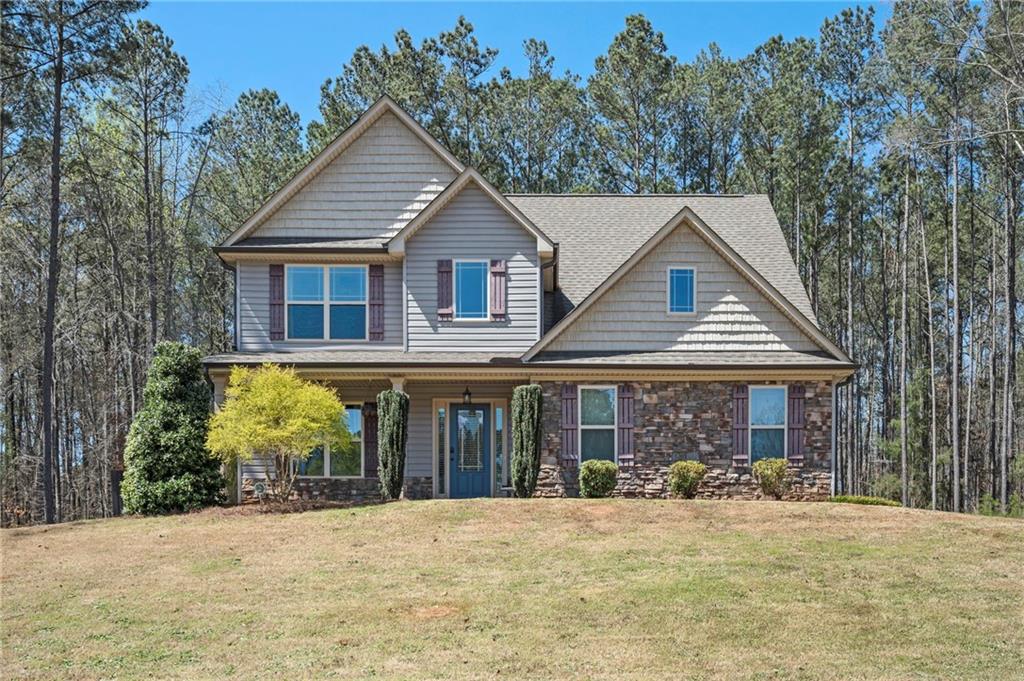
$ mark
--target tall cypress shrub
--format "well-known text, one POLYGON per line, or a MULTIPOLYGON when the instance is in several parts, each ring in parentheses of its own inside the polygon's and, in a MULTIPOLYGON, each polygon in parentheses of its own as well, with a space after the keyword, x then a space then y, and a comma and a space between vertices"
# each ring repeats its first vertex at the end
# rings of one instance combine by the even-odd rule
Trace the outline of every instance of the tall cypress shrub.
POLYGON ((124 508, 127 513, 154 514, 187 511, 220 502, 224 481, 220 473, 220 462, 205 448, 211 400, 210 388, 203 375, 200 351, 177 342, 164 342, 156 346, 143 394, 143 407, 136 415, 129 432, 125 452, 125 470, 122 486, 124 508))
POLYGON ((542 393, 540 385, 532 384, 515 387, 511 405, 512 423, 512 448, 511 473, 514 492, 517 497, 530 497, 536 488, 540 467, 540 446, 542 393))
POLYGON ((391 388, 380 393, 377 398, 378 414, 378 435, 379 475, 382 493, 385 499, 398 499, 401 494, 405 468, 409 398, 405 393, 391 388))

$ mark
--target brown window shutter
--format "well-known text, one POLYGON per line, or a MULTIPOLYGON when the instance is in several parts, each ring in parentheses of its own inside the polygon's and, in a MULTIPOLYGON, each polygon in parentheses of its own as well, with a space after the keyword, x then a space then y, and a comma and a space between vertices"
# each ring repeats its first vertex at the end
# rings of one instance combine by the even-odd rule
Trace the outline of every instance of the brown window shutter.
POLYGON ((284 290, 284 264, 270 264, 269 269, 269 303, 270 325, 270 341, 282 341, 285 337, 285 313, 284 290))
POLYGON ((493 320, 498 321, 504 321, 506 317, 507 279, 507 265, 505 260, 498 259, 490 261, 491 290, 490 301, 490 315, 493 320))
POLYGON ((369 341, 384 341, 384 269, 382 264, 370 264, 368 270, 368 277, 369 295, 368 299, 369 311, 369 341))
POLYGON ((749 463, 748 440, 748 387, 744 385, 736 385, 733 391, 733 466, 745 466, 749 463))
POLYGON ((619 386, 617 391, 618 425, 617 432, 618 444, 618 464, 622 466, 632 466, 634 462, 634 390, 632 384, 624 384, 619 386))
POLYGON ((804 454, 805 404, 805 396, 806 392, 804 386, 800 384, 789 385, 788 392, 788 426, 787 431, 788 441, 787 452, 789 461, 799 464, 803 462, 804 454))
POLYGON ((370 478, 377 478, 379 465, 378 450, 378 419, 376 403, 368 402, 363 404, 362 418, 364 453, 365 468, 364 476, 370 478))
POLYGON ((452 260, 437 260, 437 311, 438 319, 442 321, 447 321, 452 319, 453 315, 452 292, 452 260))
POLYGON ((576 384, 563 383, 561 394, 561 465, 566 468, 573 468, 577 466, 579 457, 578 442, 578 397, 576 384))

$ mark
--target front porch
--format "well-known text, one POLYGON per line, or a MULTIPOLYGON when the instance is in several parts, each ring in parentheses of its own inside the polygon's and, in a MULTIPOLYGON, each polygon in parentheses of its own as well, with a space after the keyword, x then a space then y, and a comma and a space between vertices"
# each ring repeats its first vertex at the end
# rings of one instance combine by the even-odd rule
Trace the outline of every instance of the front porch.
MULTIPOLYGON (((500 497, 511 495, 509 457, 511 442, 509 408, 514 387, 524 380, 479 381, 452 379, 411 380, 403 377, 353 379, 324 377, 324 372, 299 371, 301 376, 323 382, 335 388, 347 411, 349 429, 353 436, 352 450, 344 452, 317 452, 304 467, 295 484, 294 495, 301 500, 365 503, 380 500, 380 491, 377 473, 376 430, 376 400, 381 391, 394 387, 409 395, 409 413, 403 499, 443 498, 500 497)), ((266 473, 260 460, 237 465, 228 491, 237 504, 257 499, 266 473)), ((214 383, 216 403, 220 404, 224 393, 224 376, 210 376, 214 383)))

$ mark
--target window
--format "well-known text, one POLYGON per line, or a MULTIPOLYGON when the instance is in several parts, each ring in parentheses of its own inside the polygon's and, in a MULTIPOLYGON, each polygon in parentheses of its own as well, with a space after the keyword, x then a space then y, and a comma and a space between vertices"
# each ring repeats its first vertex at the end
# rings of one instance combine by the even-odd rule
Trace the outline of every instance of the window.
POLYGON ((351 438, 348 446, 341 448, 317 447, 306 461, 296 462, 297 475, 312 477, 363 477, 363 441, 361 404, 345 405, 345 416, 351 438))
POLYGON ((579 424, 580 432, 579 445, 581 462, 593 459, 616 461, 616 426, 617 422, 616 397, 617 389, 613 386, 580 386, 579 391, 579 424))
POLYGON ((749 391, 750 464, 760 459, 786 457, 786 388, 782 386, 750 386, 749 391))
POLYGON ((362 265, 346 266, 298 266, 290 265, 286 267, 287 335, 288 340, 321 340, 327 338, 334 340, 367 340, 367 267, 362 265), (325 290, 329 302, 325 305, 325 290))
POLYGON ((495 468, 495 477, 498 489, 505 488, 510 486, 510 465, 506 462, 505 451, 504 426, 504 408, 501 406, 494 406, 494 446, 495 468))
POLYGON ((695 310, 695 270, 691 268, 668 268, 668 314, 693 314, 695 310))
POLYGON ((455 319, 470 320, 487 320, 489 316, 488 297, 488 283, 489 265, 488 261, 454 261, 454 297, 455 319))

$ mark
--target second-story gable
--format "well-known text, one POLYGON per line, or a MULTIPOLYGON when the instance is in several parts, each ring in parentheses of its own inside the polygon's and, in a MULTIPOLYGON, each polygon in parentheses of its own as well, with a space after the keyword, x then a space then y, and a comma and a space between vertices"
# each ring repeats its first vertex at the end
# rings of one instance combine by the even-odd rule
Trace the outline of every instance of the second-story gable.
POLYGON ((523 352, 538 340, 540 331, 541 264, 537 236, 531 233, 478 184, 470 183, 419 228, 404 244, 407 310, 407 344, 410 351, 435 350, 464 351, 523 352))

